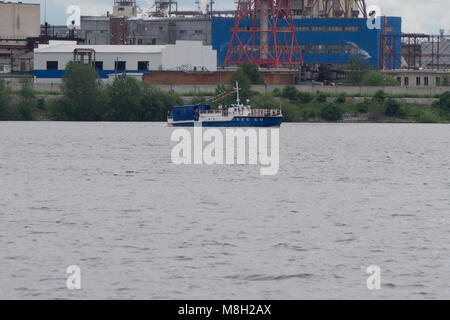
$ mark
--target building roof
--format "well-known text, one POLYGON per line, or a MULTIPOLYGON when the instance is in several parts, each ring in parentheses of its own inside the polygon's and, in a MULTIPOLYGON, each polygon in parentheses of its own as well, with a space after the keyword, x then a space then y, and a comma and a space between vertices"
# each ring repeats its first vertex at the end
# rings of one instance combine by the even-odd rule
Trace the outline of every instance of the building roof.
POLYGON ((449 73, 450 69, 445 69, 447 68, 443 67, 440 69, 417 69, 419 70, 413 69, 409 69, 389 70, 385 70, 381 72, 393 75, 401 75, 399 74, 406 75, 421 75, 426 74, 424 75, 433 74, 444 74, 449 73))
POLYGON ((73 41, 50 41, 49 44, 40 44, 38 48, 34 49, 34 53, 72 53, 76 49, 93 49, 97 53, 140 53, 144 54, 157 53, 161 53, 166 46, 162 45, 78 45, 73 41))
POLYGON ((9 1, 5 2, 7 1, 0 1, 0 5, 18 6, 40 6, 40 4, 29 3, 15 2, 14 3, 9 1))
POLYGON ((108 21, 109 23, 110 17, 106 15, 102 16, 104 15, 100 16, 81 16, 81 20, 85 20, 102 21, 108 21))

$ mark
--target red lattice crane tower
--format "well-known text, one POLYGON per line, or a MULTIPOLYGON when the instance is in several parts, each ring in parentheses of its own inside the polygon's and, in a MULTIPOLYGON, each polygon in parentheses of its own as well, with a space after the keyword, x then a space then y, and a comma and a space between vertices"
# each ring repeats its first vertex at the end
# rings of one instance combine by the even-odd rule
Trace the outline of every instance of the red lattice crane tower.
POLYGON ((226 56, 224 66, 234 65, 238 65, 244 62, 249 62, 264 67, 280 68, 285 67, 292 68, 303 63, 299 44, 296 37, 291 4, 291 0, 238 0, 233 33, 226 56))

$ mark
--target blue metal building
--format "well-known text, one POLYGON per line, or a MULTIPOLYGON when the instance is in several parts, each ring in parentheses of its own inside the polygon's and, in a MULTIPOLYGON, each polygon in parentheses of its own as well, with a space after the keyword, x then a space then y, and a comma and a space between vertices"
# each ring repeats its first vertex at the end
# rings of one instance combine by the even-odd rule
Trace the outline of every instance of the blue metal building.
MULTIPOLYGON (((401 38, 402 21, 400 17, 386 17, 386 24, 383 18, 379 19, 379 24, 368 27, 367 19, 359 18, 350 19, 334 18, 322 18, 294 19, 297 39, 301 48, 304 64, 316 64, 323 63, 337 65, 344 64, 353 56, 359 54, 368 61, 372 67, 380 67, 382 50, 387 50, 382 42, 385 34, 393 37, 387 37, 389 50, 395 51, 397 59, 386 63, 386 69, 399 69, 401 65, 401 38)), ((231 18, 212 18, 212 43, 213 49, 217 50, 218 66, 223 66, 225 60, 235 21, 231 18)))

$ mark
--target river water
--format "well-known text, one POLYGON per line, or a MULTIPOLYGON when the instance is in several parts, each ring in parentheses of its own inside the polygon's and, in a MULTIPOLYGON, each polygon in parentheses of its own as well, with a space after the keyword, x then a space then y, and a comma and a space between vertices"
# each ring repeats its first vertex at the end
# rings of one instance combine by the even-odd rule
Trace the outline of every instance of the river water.
POLYGON ((276 176, 261 176, 258 166, 236 165, 174 165, 171 161, 171 129, 160 123, 124 123, 2 122, 0 129, 0 298, 47 299, 121 299, 350 299, 423 299, 450 298, 450 127, 446 125, 394 124, 284 124, 280 131, 280 170, 276 176), (68 290, 66 268, 75 264, 81 268, 81 290, 68 290), (372 265, 380 267, 381 290, 368 290, 366 268, 372 265))

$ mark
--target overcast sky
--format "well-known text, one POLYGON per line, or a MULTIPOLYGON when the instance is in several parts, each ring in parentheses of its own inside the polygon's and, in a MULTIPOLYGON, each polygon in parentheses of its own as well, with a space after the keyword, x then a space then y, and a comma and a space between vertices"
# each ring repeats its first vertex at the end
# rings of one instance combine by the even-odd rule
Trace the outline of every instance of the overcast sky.
MULTIPOLYGON (((381 9, 383 14, 389 16, 402 16, 403 20, 403 32, 431 33, 437 34, 440 29, 444 29, 446 33, 450 33, 450 0, 366 0, 367 5, 378 5, 381 9)), ((51 24, 65 24, 66 18, 65 9, 71 4, 76 4, 81 7, 82 15, 99 15, 104 14, 112 9, 113 0, 47 0, 47 21, 51 24)), ((234 7, 234 0, 216 0, 216 8, 227 9, 234 7)), ((179 0, 179 6, 182 8, 195 8, 195 0, 179 0)), ((21 0, 26 3, 41 3, 41 19, 44 20, 44 6, 45 0, 21 0)), ((154 2, 150 0, 137 0, 139 6, 147 6, 154 2)))

